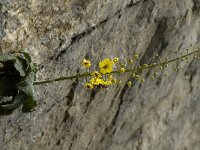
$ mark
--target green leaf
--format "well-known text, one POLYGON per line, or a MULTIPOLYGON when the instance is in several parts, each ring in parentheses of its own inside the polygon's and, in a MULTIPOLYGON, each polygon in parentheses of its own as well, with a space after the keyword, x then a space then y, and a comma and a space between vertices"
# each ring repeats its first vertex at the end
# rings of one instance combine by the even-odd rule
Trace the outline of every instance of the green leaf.
POLYGON ((37 106, 37 103, 34 96, 34 90, 33 83, 35 80, 35 74, 31 69, 31 71, 27 77, 24 81, 18 84, 18 87, 19 91, 25 93, 26 97, 27 95, 27 99, 25 99, 23 103, 22 112, 27 112, 32 111, 35 106, 37 106))
POLYGON ((0 62, 3 62, 15 60, 15 56, 14 55, 6 54, 1 54, 0 57, 0 62))
POLYGON ((31 63, 32 61, 31 57, 29 53, 22 51, 24 52, 21 52, 27 60, 27 61, 31 63))
POLYGON ((10 96, 14 97, 10 101, 6 102, 1 102, 0 100, 0 115, 6 115, 10 114, 21 105, 23 105, 22 108, 22 112, 29 112, 33 110, 37 105, 37 102, 34 96, 34 89, 33 84, 36 78, 36 73, 37 69, 36 64, 32 63, 31 62, 31 58, 29 54, 24 52, 19 52, 21 53, 9 54, 0 54, 0 61, 3 65, 3 68, 1 68, 0 73, 0 96, 10 96))
POLYGON ((16 59, 14 65, 15 68, 19 73, 21 77, 25 77, 26 73, 24 67, 25 69, 25 67, 22 61, 19 60, 21 59, 16 59))
POLYGON ((7 102, 6 104, 1 104, 0 108, 5 111, 15 110, 17 108, 21 105, 24 99, 26 99, 26 95, 22 93, 18 93, 14 98, 12 98, 11 102, 7 102))
POLYGON ((34 109, 37 105, 37 103, 33 96, 29 95, 31 96, 28 96, 27 100, 23 103, 22 112, 29 112, 34 110, 34 109))
POLYGON ((0 96, 14 96, 15 94, 16 92, 17 94, 17 81, 14 79, 8 76, 7 76, 3 78, 0 78, 0 96))

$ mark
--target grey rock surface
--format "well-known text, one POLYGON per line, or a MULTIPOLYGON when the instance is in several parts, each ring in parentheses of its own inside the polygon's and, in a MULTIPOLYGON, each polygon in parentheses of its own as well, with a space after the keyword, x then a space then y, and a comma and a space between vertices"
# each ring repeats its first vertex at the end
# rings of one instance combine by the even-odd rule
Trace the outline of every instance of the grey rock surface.
MULTIPOLYGON (((84 80, 80 79, 78 83, 74 81, 66 81, 45 85, 35 86, 35 90, 38 101, 38 105, 35 111, 24 115, 19 108, 11 116, 0 116, 0 150, 200 150, 200 62, 191 59, 187 62, 179 62, 180 70, 176 72, 169 68, 163 71, 159 71, 159 75, 154 82, 150 80, 150 76, 155 70, 144 72, 146 83, 134 82, 133 87, 127 87, 126 84, 131 75, 122 76, 122 84, 113 86, 96 92, 87 91, 83 88, 84 80), (165 77, 166 72, 169 76, 165 77)), ((128 60, 137 52, 140 56, 141 63, 149 63, 153 54, 157 51, 163 58, 175 56, 169 49, 176 49, 183 53, 185 49, 192 44, 196 47, 200 46, 200 0, 194 0, 70 0, 0 0, 0 52, 18 51, 22 49, 30 53, 34 61, 39 64, 38 79, 39 80, 74 74, 81 70, 81 62, 86 57, 90 58, 93 64, 106 57, 119 57, 124 60, 128 60)))

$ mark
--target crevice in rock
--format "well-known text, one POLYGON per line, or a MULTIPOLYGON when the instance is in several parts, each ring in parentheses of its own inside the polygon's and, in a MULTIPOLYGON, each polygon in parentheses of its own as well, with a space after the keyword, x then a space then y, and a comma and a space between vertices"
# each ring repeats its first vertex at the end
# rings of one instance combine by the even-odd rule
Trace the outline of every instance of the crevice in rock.
MULTIPOLYGON (((157 52, 159 56, 161 56, 164 50, 168 45, 168 42, 166 42, 165 37, 165 32, 166 32, 168 27, 167 25, 167 21, 168 19, 166 18, 164 18, 160 20, 157 26, 157 28, 153 35, 149 44, 144 54, 141 58, 140 63, 141 65, 146 63, 148 64, 152 63, 152 60, 148 58, 152 58, 155 52, 157 52)), ((151 72, 151 70, 148 70, 146 74, 145 73, 145 78, 148 78, 151 72)))
POLYGON ((193 0, 193 4, 194 2, 192 10, 194 12, 200 12, 200 1, 198 0, 193 0))
MULTIPOLYGON (((116 94, 113 99, 119 95, 119 100, 120 100, 116 110, 116 112, 113 118, 112 119, 111 123, 104 129, 104 135, 101 137, 100 142, 103 142, 105 139, 110 141, 111 143, 110 139, 111 141, 111 136, 114 135, 115 131, 116 133, 116 128, 115 126, 118 115, 119 115, 121 106, 123 102, 123 97, 127 89, 127 85, 125 85, 122 90, 120 94, 116 94)), ((106 149, 108 149, 107 147, 106 149)))
POLYGON ((91 145, 92 139, 94 137, 91 137, 89 142, 86 148, 86 150, 88 150, 90 145, 91 145))
POLYGON ((140 27, 142 27, 144 24, 149 23, 150 23, 151 18, 152 19, 151 15, 155 7, 155 2, 153 1, 148 1, 148 2, 145 0, 146 1, 141 1, 143 2, 142 6, 137 14, 135 19, 135 23, 140 27))
POLYGON ((56 146, 57 144, 58 146, 61 144, 61 140, 60 139, 56 142, 56 146))
POLYGON ((117 91, 116 91, 114 96, 111 101, 109 108, 112 108, 114 103, 114 100, 118 97, 120 89, 119 87, 117 91))
MULTIPOLYGON (((108 20, 109 19, 106 19, 101 22, 95 27, 90 27, 85 31, 79 34, 78 34, 71 38, 71 42, 70 45, 68 45, 65 49, 61 50, 61 52, 55 57, 55 61, 56 59, 58 62, 58 60, 66 51, 70 46, 80 41, 83 37, 87 36, 93 32, 93 31, 99 27, 104 25, 108 20)), ((52 57, 51 57, 48 59, 52 60, 54 56, 52 57)))
POLYGON ((109 126, 108 128, 111 128, 115 126, 117 118, 120 112, 121 105, 123 104, 123 98, 125 93, 127 89, 128 88, 126 84, 125 84, 122 90, 121 91, 120 95, 119 96, 119 101, 120 99, 118 106, 116 110, 116 112, 112 120, 112 122, 109 126))
POLYGON ((72 137, 70 145, 68 150, 72 150, 73 143, 74 143, 77 138, 77 134, 74 134, 76 135, 72 135, 74 136, 72 137))
POLYGON ((68 111, 68 110, 66 110, 64 116, 63 121, 65 124, 70 117, 70 115, 68 111))
POLYGON ((145 1, 146 0, 142 0, 140 1, 134 2, 134 0, 131 0, 130 4, 129 4, 124 8, 128 8, 136 5, 145 1))
POLYGON ((98 88, 97 89, 93 89, 91 92, 89 100, 86 102, 86 108, 84 112, 84 115, 86 113, 89 107, 89 106, 95 98, 96 94, 101 90, 98 88))
MULTIPOLYGON (((94 29, 89 29, 79 34, 74 36, 75 37, 72 37, 70 45, 66 48, 62 50, 61 51, 55 58, 55 60, 59 61, 57 60, 66 52, 67 48, 68 48, 72 45, 77 42, 84 37, 90 34, 93 30, 94 29)), ((48 59, 53 59, 54 55, 53 57, 51 57, 48 59)))
POLYGON ((198 66, 196 66, 196 64, 192 61, 191 60, 190 64, 189 64, 187 69, 185 73, 185 76, 189 76, 190 91, 191 94, 193 90, 193 88, 192 83, 193 79, 197 72, 198 66))
POLYGON ((96 26, 90 27, 81 33, 76 35, 73 38, 72 36, 71 42, 67 47, 62 50, 61 51, 58 55, 57 53, 57 56, 53 56, 48 59, 52 60, 54 58, 57 60, 63 55, 70 46, 79 41, 84 37, 88 35, 93 31, 107 23, 108 21, 114 17, 116 17, 118 14, 121 18, 122 13, 121 15, 121 12, 126 9, 134 6, 144 1, 144 0, 140 1, 134 3, 133 1, 124 8, 114 13, 115 14, 111 16, 98 23, 96 26))
POLYGON ((71 88, 67 96, 66 95, 67 101, 67 105, 70 106, 71 106, 72 102, 74 98, 75 90, 78 84, 78 80, 77 79, 72 83, 71 88))
POLYGON ((168 44, 165 40, 165 32, 166 32, 168 27, 167 24, 168 19, 164 17, 164 18, 161 19, 158 23, 157 28, 154 33, 148 46, 145 52, 145 53, 141 59, 141 63, 146 63, 145 61, 150 59, 147 59, 152 57, 154 52, 157 51, 160 57, 160 55, 161 55, 168 44))

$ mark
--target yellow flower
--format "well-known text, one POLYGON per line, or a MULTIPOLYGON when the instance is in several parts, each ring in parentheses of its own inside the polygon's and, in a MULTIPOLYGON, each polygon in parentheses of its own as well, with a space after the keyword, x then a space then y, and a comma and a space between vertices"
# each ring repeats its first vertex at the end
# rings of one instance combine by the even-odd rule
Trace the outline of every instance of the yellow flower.
POLYGON ((93 85, 97 85, 104 84, 104 80, 100 78, 92 78, 90 81, 91 84, 93 85))
POLYGON ((101 78, 102 76, 99 72, 95 71, 93 72, 92 72, 91 76, 92 74, 92 76, 97 78, 101 78))
POLYGON ((91 78, 90 81, 90 83, 94 85, 94 83, 96 80, 96 78, 91 78))
POLYGON ((114 62, 108 58, 104 59, 103 61, 99 62, 100 73, 104 74, 112 72, 113 68, 113 66, 114 62))
POLYGON ((89 68, 91 66, 91 62, 88 60, 84 59, 82 63, 85 68, 89 68))
POLYGON ((86 83, 85 86, 86 88, 91 90, 92 89, 95 87, 91 84, 90 83, 86 83))
POLYGON ((117 57, 112 60, 115 64, 116 63, 119 61, 119 57, 118 59, 117 57))
POLYGON ((91 78, 89 84, 94 85, 92 86, 103 85, 108 86, 114 83, 110 80, 104 80, 101 78, 97 78, 93 77, 95 78, 91 78))

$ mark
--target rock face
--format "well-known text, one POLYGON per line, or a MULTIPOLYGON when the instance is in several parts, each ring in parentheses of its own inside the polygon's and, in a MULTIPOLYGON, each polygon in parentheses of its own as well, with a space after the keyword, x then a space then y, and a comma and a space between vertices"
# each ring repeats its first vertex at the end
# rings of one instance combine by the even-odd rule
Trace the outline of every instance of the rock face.
MULTIPOLYGON (((23 114, 19 108, 11 116, 0 116, 0 144, 1 150, 93 150, 200 150, 200 62, 191 59, 187 62, 178 62, 173 65, 179 65, 181 69, 176 72, 169 68, 163 71, 159 71, 158 76, 154 81, 150 80, 150 76, 156 70, 144 71, 145 83, 135 82, 132 87, 127 87, 126 84, 131 75, 121 76, 122 83, 108 88, 94 92, 88 91, 83 88, 84 80, 58 82, 46 85, 35 86, 35 91, 38 102, 38 106, 34 112, 23 114), (166 72, 169 76, 165 77, 166 72)), ((168 50, 172 48, 182 52, 191 44, 198 48, 200 44, 200 0, 106 0, 102 1, 94 0, 0 0, 0 51, 4 52, 24 50, 30 53, 34 61, 39 64, 38 80, 74 74, 81 71, 81 61, 86 57, 91 59, 94 68, 98 61, 107 57, 118 57, 124 60, 128 60, 137 52, 140 56, 141 63, 149 63, 154 53, 157 52, 164 58, 168 57, 172 58, 175 54, 168 50)))

